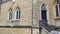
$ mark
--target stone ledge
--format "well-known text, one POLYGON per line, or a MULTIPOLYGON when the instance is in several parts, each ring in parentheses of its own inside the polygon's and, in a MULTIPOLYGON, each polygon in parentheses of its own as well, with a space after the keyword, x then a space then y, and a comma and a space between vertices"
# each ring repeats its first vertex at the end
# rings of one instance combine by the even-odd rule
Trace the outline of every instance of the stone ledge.
POLYGON ((40 28, 41 30, 41 27, 37 27, 27 26, 0 26, 0 28, 34 28, 39 29, 40 28))
POLYGON ((58 18, 55 18, 55 20, 60 20, 60 17, 56 17, 58 18))
POLYGON ((31 28, 31 26, 0 26, 0 28, 31 28))

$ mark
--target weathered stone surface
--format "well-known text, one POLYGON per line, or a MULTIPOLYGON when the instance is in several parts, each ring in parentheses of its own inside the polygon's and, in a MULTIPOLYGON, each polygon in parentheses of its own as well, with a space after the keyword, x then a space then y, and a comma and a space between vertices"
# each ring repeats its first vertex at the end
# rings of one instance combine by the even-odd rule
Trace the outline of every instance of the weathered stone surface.
POLYGON ((31 34, 31 29, 29 28, 0 28, 0 34, 31 34))

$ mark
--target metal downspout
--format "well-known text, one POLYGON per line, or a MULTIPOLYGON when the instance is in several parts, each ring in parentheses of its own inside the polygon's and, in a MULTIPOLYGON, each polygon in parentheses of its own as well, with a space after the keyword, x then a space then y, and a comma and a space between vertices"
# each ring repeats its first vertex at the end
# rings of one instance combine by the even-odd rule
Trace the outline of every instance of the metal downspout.
POLYGON ((32 25, 31 30, 31 34, 33 34, 33 0, 32 1, 32 25))

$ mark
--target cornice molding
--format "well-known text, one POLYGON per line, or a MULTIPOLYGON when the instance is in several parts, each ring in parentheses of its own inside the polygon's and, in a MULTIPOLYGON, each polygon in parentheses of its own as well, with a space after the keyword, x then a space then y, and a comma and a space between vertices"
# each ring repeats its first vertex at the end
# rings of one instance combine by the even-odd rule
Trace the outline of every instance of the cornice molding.
POLYGON ((13 1, 11 0, 2 0, 1 4, 2 3, 7 3, 5 2, 13 1))

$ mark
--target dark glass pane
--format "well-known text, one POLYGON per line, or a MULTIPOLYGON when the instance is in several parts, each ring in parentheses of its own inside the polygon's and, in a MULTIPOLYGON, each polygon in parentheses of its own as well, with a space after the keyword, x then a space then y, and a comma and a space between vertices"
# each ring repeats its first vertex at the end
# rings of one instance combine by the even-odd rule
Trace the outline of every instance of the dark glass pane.
POLYGON ((19 12, 19 20, 20 18, 20 10, 19 12))
POLYGON ((16 19, 18 19, 18 10, 16 14, 16 19))
POLYGON ((17 10, 16 19, 20 19, 20 10, 17 10))
POLYGON ((41 17, 42 15, 42 21, 43 19, 46 23, 47 21, 47 17, 46 10, 42 10, 41 13, 42 13, 41 17))
POLYGON ((59 13, 60 11, 60 3, 59 5, 59 13))
POLYGON ((58 17, 59 16, 58 11, 58 6, 56 4, 56 17, 58 17))

